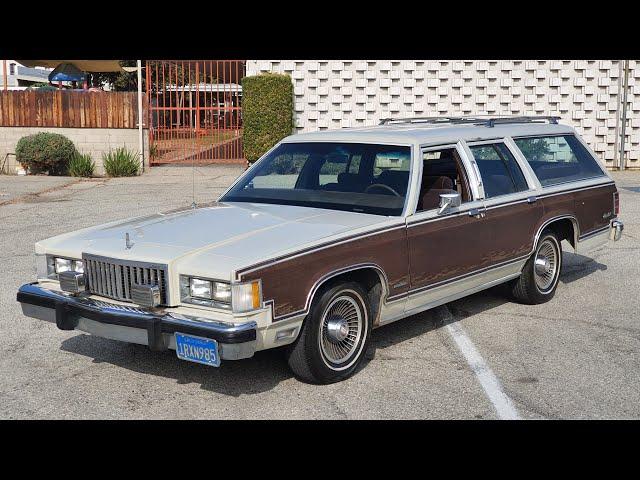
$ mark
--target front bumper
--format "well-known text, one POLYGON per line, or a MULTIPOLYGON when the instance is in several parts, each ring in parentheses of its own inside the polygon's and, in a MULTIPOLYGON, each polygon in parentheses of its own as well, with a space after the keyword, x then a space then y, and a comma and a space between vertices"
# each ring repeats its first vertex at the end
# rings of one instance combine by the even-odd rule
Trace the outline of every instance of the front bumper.
POLYGON ((175 349, 175 332, 199 336, 216 340, 219 346, 221 359, 230 360, 252 357, 256 349, 256 337, 257 325, 255 321, 249 321, 242 323, 226 323, 204 318, 165 312, 156 312, 135 307, 110 303, 85 296, 77 296, 44 288, 35 283, 22 285, 17 294, 17 301, 21 303, 23 313, 27 316, 56 323, 57 327, 62 330, 80 330, 106 338, 147 345, 153 350, 175 349))

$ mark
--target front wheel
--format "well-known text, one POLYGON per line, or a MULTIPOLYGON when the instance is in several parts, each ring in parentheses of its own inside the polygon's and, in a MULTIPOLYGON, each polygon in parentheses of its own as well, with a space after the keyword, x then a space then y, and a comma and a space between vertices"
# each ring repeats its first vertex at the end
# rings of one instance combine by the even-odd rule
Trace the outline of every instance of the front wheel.
POLYGON ((323 291, 314 301, 298 338, 288 350, 288 363, 297 378, 310 383, 327 384, 346 379, 354 373, 364 358, 371 331, 371 310, 367 294, 361 286, 354 282, 344 282, 323 291))
POLYGON ((554 232, 546 229, 540 236, 534 252, 525 265, 520 277, 513 284, 512 293, 517 300, 527 304, 540 304, 551 300, 555 294, 562 264, 562 250, 560 242, 554 232))

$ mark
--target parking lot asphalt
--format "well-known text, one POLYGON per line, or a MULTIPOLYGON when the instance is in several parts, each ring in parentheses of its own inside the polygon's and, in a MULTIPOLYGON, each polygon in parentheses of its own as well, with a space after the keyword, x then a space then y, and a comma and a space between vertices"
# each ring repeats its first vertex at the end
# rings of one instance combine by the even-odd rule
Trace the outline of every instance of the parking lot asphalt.
POLYGON ((375 330, 366 366, 349 380, 324 387, 301 383, 292 376, 280 351, 259 352, 251 359, 224 363, 217 369, 178 360, 173 352, 150 352, 146 347, 98 338, 79 332, 59 331, 55 325, 24 317, 14 297, 18 286, 34 278, 33 243, 49 236, 113 220, 160 211, 214 199, 243 170, 235 165, 197 168, 156 168, 139 178, 81 180, 40 177, 0 177, 0 193, 8 193, 0 202, 0 418, 121 419, 179 418, 260 419, 485 419, 500 418, 551 419, 640 418, 640 172, 613 173, 620 192, 624 236, 621 240, 595 252, 591 258, 565 252, 563 270, 555 299, 545 305, 527 306, 513 303, 500 286, 375 330))

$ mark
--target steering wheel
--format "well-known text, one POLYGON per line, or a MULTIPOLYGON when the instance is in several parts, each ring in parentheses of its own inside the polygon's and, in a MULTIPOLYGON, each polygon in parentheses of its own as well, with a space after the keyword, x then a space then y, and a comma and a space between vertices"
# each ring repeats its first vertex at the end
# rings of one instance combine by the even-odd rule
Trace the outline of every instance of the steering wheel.
POLYGON ((385 184, 376 183, 369 186, 365 189, 364 193, 368 193, 370 189, 376 187, 385 189, 389 191, 393 194, 398 197, 401 197, 401 195, 391 187, 385 184))

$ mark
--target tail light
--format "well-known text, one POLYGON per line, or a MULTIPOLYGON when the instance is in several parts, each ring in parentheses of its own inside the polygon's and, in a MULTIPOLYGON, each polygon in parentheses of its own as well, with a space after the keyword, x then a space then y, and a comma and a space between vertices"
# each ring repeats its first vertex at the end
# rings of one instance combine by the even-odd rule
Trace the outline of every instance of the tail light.
POLYGON ((613 193, 614 207, 614 212, 615 216, 618 216, 620 212, 620 205, 619 198, 619 194, 617 191, 613 193))

